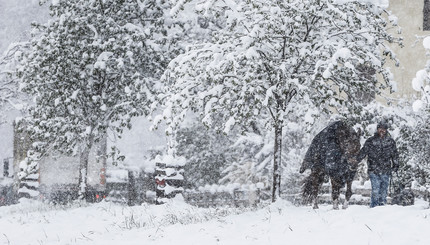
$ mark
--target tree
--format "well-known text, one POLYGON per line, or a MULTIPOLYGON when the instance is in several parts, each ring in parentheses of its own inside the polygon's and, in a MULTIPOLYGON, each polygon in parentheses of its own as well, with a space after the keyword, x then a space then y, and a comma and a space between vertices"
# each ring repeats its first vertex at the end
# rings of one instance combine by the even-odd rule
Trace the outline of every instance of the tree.
MULTIPOLYGON (((421 94, 421 98, 417 99, 414 103, 413 105, 414 111, 423 113, 428 115, 430 110, 430 79, 429 75, 430 69, 430 63, 427 63, 427 66, 423 69, 417 72, 417 76, 413 79, 412 84, 413 89, 421 94)), ((428 36, 423 39, 423 43, 424 47, 427 51, 430 51, 430 36, 428 36)))
MULTIPOLYGON (((35 103, 30 112, 31 117, 27 121, 34 144, 29 156, 36 160, 52 150, 68 154, 77 154, 80 160, 79 197, 84 199, 86 191, 88 159, 91 148, 106 137, 108 129, 120 136, 124 128, 131 128, 131 117, 147 114, 152 104, 156 82, 173 53, 168 53, 171 42, 163 25, 163 17, 166 6, 164 1, 151 0, 147 1, 135 0, 96 0, 92 1, 82 0, 60 0, 52 2, 50 8, 52 19, 45 25, 36 24, 29 51, 18 72, 24 86, 23 90, 35 97, 35 103)), ((112 156, 114 161, 121 160, 121 156, 114 157, 116 151, 114 146, 112 156)))
POLYGON ((176 154, 184 157, 187 159, 187 163, 184 168, 186 185, 195 188, 209 184, 217 184, 223 175, 222 173, 226 165, 233 160, 235 154, 231 146, 232 142, 226 135, 218 133, 213 130, 207 128, 199 122, 196 122, 191 125, 179 129, 176 135, 176 154))
MULTIPOLYGON (((19 64, 19 61, 22 57, 23 51, 29 47, 27 42, 22 43, 15 43, 10 46, 5 52, 4 56, 0 57, 0 110, 4 112, 6 111, 13 110, 24 111, 29 98, 26 94, 21 92, 19 88, 19 84, 18 80, 14 71, 19 64)), ((0 114, 0 124, 4 123, 9 120, 7 120, 5 113, 0 114)))
POLYGON ((223 177, 219 182, 223 184, 235 183, 244 184, 252 184, 263 183, 264 188, 268 188, 270 185, 269 177, 271 168, 270 163, 272 159, 271 149, 273 148, 273 138, 271 134, 265 132, 261 134, 261 130, 252 130, 255 132, 247 131, 246 133, 238 135, 235 138, 234 144, 230 145, 229 148, 234 150, 234 158, 227 164, 223 171, 223 177))
POLYGON ((172 61, 165 75, 164 100, 165 109, 162 116, 170 127, 167 132, 172 132, 189 111, 199 111, 203 122, 210 127, 213 117, 222 111, 224 127, 218 129, 228 133, 234 124, 248 124, 256 120, 274 129, 272 198, 273 202, 279 194, 280 180, 280 169, 283 129, 291 119, 301 118, 303 122, 312 123, 313 117, 324 111, 336 110, 343 115, 360 107, 358 101, 352 98, 364 92, 374 92, 378 94, 381 90, 392 87, 391 73, 384 67, 385 57, 396 59, 386 43, 400 42, 389 34, 386 29, 388 24, 383 15, 386 11, 370 3, 354 2, 339 3, 335 1, 307 0, 287 1, 240 0, 236 1, 214 1, 198 6, 203 17, 207 13, 225 20, 221 29, 214 31, 209 42, 198 43, 172 61), (378 82, 376 76, 362 77, 358 67, 366 67, 383 76, 383 82, 378 82))
MULTIPOLYGON (((414 179, 418 185, 425 188, 427 192, 430 191, 430 151, 428 146, 430 142, 428 136, 430 133, 430 127, 429 123, 430 119, 430 63, 428 62, 425 68, 418 71, 412 82, 412 86, 415 91, 419 92, 421 96, 417 100, 416 99, 412 105, 416 122, 409 132, 407 140, 410 142, 410 153, 411 157, 410 165, 414 174, 414 179)), ((430 35, 423 38, 424 47, 428 52, 430 49, 430 35)))

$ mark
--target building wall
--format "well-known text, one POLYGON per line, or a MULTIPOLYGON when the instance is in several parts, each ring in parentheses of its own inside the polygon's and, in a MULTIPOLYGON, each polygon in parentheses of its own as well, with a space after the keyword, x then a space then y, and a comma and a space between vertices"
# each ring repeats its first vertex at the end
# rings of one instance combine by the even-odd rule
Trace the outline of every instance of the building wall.
POLYGON ((388 10, 398 18, 398 23, 401 28, 401 34, 396 34, 397 30, 393 29, 391 31, 397 35, 395 36, 402 36, 404 47, 392 46, 392 48, 400 61, 400 66, 396 68, 393 62, 387 63, 393 73, 395 81, 397 82, 397 92, 389 97, 405 97, 411 98, 418 93, 412 89, 411 81, 415 76, 417 71, 423 69, 427 62, 426 52, 422 44, 422 39, 418 39, 417 36, 421 36, 430 35, 430 31, 423 31, 423 14, 424 0, 390 0, 388 10))
MULTIPOLYGON (((58 185, 62 185, 73 184, 77 185, 79 181, 79 156, 67 156, 60 154, 57 152, 50 152, 48 156, 43 157, 38 163, 39 167, 37 175, 37 180, 40 184, 41 187, 48 188, 58 185)), ((94 144, 90 152, 87 173, 87 185, 98 190, 103 190, 105 187, 106 158, 101 158, 97 161, 97 156, 106 155, 107 138, 99 143, 94 144)), ((19 173, 19 166, 22 161, 26 159, 28 150, 32 143, 28 135, 23 132, 18 131, 16 126, 14 123, 14 151, 13 155, 14 167, 14 172, 19 173)))

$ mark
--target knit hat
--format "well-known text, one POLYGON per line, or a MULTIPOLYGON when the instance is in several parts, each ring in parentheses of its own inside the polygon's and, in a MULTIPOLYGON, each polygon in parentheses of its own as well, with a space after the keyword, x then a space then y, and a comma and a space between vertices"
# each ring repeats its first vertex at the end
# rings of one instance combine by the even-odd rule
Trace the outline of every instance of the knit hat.
POLYGON ((386 130, 390 127, 389 126, 387 122, 385 121, 381 121, 377 124, 377 128, 382 128, 386 130))

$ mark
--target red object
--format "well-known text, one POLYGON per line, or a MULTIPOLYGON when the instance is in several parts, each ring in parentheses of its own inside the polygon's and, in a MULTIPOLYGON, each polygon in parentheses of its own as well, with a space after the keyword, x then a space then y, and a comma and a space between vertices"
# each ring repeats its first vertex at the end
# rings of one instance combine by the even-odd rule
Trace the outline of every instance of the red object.
POLYGON ((164 187, 166 184, 164 179, 162 180, 156 179, 156 184, 162 187, 164 187))
POLYGON ((105 168, 101 168, 100 173, 100 183, 101 185, 105 185, 106 183, 106 170, 105 168))

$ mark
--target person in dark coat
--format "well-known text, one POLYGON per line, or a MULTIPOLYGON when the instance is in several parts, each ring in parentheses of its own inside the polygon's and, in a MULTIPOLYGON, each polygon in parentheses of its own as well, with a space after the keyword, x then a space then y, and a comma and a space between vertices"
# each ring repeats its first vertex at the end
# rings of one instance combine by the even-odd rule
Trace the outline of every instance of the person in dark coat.
POLYGON ((370 207, 381 206, 386 204, 388 191, 389 180, 392 172, 397 172, 399 165, 398 159, 399 157, 395 141, 390 136, 387 131, 388 129, 388 124, 382 120, 377 126, 377 131, 374 136, 367 139, 356 160, 360 163, 367 155, 368 172, 372 187, 370 207))

